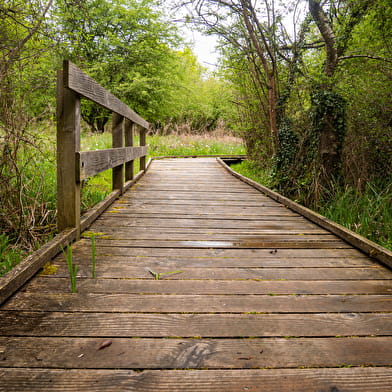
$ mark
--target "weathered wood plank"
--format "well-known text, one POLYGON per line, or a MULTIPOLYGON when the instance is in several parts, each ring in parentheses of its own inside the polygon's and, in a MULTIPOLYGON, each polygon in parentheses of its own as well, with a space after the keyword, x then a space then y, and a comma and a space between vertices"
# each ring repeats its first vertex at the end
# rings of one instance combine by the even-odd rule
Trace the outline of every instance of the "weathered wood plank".
MULTIPOLYGON (((189 268, 277 268, 285 269, 290 268, 340 268, 367 267, 373 267, 376 269, 385 269, 370 259, 365 257, 351 258, 338 257, 334 258, 305 258, 301 257, 285 258, 261 258, 257 257, 251 258, 213 257, 209 258, 197 257, 168 257, 160 256, 156 257, 118 256, 107 256, 100 254, 96 256, 97 265, 102 266, 107 264, 120 266, 127 265, 130 267, 140 267, 144 268, 146 265, 153 267, 174 269, 189 268)), ((89 265, 91 262, 91 251, 87 250, 83 252, 77 252, 73 254, 75 262, 80 265, 84 264, 89 265)), ((60 254, 52 261, 56 265, 62 264, 64 260, 64 256, 60 254)))
POLYGON ((241 216, 249 216, 253 219, 257 218, 260 216, 272 215, 277 216, 298 216, 298 215, 284 208, 278 207, 240 207, 236 206, 226 207, 204 206, 189 207, 165 206, 141 206, 137 208, 133 208, 127 209, 128 208, 118 206, 107 212, 112 213, 117 213, 122 215, 143 214, 152 214, 156 216, 159 216, 171 214, 175 214, 180 216, 185 215, 214 215, 220 217, 225 215, 230 217, 241 216))
POLYGON ((213 228, 185 227, 176 225, 172 225, 172 227, 161 227, 140 225, 128 227, 124 226, 112 227, 103 225, 98 222, 94 224, 94 228, 101 235, 116 233, 120 235, 136 235, 134 228, 138 227, 140 234, 138 235, 143 235, 143 233, 155 235, 158 233, 167 234, 184 234, 189 235, 193 234, 234 236, 239 235, 251 236, 266 235, 266 236, 279 235, 285 236, 290 235, 314 235, 333 236, 326 230, 315 227, 305 228, 294 225, 287 224, 282 226, 276 225, 276 227, 267 225, 252 229, 244 227, 238 226, 234 229, 229 227, 230 228, 211 227, 213 228), (102 227, 102 231, 98 229, 102 227))
MULTIPOLYGON (((132 240, 153 240, 198 241, 230 241, 234 242, 241 241, 282 242, 304 242, 308 243, 317 242, 332 242, 341 243, 340 239, 334 235, 323 233, 324 234, 302 233, 279 233, 272 234, 268 233, 246 233, 242 234, 240 231, 237 233, 222 234, 209 232, 205 233, 196 233, 193 231, 184 232, 162 231, 164 230, 156 231, 152 230, 148 231, 142 228, 139 233, 132 230, 125 231, 119 230, 106 231, 105 233, 97 235, 96 240, 103 243, 106 241, 118 241, 122 243, 126 246, 132 240)), ((85 238, 89 237, 90 231, 83 237, 85 238)))
POLYGON ((57 369, 33 369, 5 368, 1 370, 2 380, 0 391, 5 392, 62 392, 77 391, 104 392, 112 390, 114 385, 116 392, 150 392, 154 391, 171 392, 237 392, 241 391, 274 392, 338 392, 342 391, 359 392, 390 392, 392 385, 392 368, 378 367, 355 367, 351 368, 293 369, 253 369, 231 370, 147 370, 143 371, 90 369, 71 370, 57 369))
POLYGON ((100 313, 26 312, 12 312, 2 311, 1 315, 0 334, 3 336, 94 337, 193 337, 198 336, 206 338, 225 337, 310 337, 363 336, 367 335, 378 336, 385 336, 392 335, 392 314, 379 313, 359 314, 346 313, 336 314, 194 314, 160 314, 100 313))
POLYGON ((273 241, 258 241, 251 239, 243 239, 230 241, 204 240, 150 240, 136 239, 128 241, 126 240, 111 240, 100 238, 98 246, 114 248, 116 247, 125 248, 167 248, 172 249, 179 248, 212 249, 244 249, 244 250, 273 248, 274 249, 305 249, 309 248, 316 249, 351 249, 351 246, 341 240, 321 241, 273 241))
POLYGON ((74 92, 63 87, 64 78, 67 77, 59 70, 57 78, 57 150, 56 154, 57 166, 57 223, 58 233, 68 228, 75 228, 77 239, 80 234, 80 216, 81 212, 80 205, 80 181, 76 180, 77 165, 75 152, 80 150, 80 96, 74 92))
POLYGON ((231 339, 189 339, 111 338, 112 344, 103 350, 97 350, 104 339, 100 338, 0 337, 1 354, 0 359, 3 366, 30 367, 97 369, 101 368, 112 369, 195 369, 205 368, 214 369, 234 369, 267 367, 272 368, 291 368, 304 366, 317 367, 360 366, 392 366, 392 340, 384 337, 362 338, 293 338, 289 339, 279 338, 231 339))
MULTIPOLYGON (((134 143, 134 132, 136 129, 137 125, 133 123, 129 120, 126 118, 124 121, 124 135, 125 147, 133 147, 134 143)), ((135 161, 131 160, 125 163, 125 181, 129 181, 133 180, 134 176, 134 162, 135 161)))
MULTIPOLYGON (((195 200, 189 199, 183 199, 179 198, 175 199, 164 199, 160 198, 152 199, 145 199, 141 200, 137 198, 130 198, 128 199, 123 199, 113 204, 113 207, 124 207, 128 209, 137 207, 146 206, 159 206, 166 205, 183 207, 195 204, 195 200)), ((197 202, 198 206, 219 206, 225 203, 225 206, 258 207, 275 207, 277 206, 276 202, 267 201, 259 200, 244 201, 238 200, 222 200, 201 198, 197 202)))
POLYGON ((147 129, 149 128, 149 123, 142 118, 112 94, 106 90, 93 79, 86 74, 69 61, 65 60, 63 64, 64 74, 64 85, 68 88, 98 104, 114 112, 127 118, 133 122, 147 129))
MULTIPOLYGON (((112 113, 112 148, 115 150, 111 153, 115 153, 116 148, 123 148, 124 138, 124 117, 116 113, 112 113)), ((121 162, 113 166, 112 173, 112 190, 120 190, 121 194, 123 193, 124 179, 124 162, 121 162)), ((86 161, 86 169, 92 166, 86 161)), ((83 168, 83 162, 81 162, 79 167, 83 168)), ((100 172, 104 170, 100 170, 100 172)))
MULTIPOLYGON (((136 191, 131 191, 124 195, 123 199, 125 202, 129 200, 163 200, 200 200, 198 201, 206 200, 206 195, 202 192, 184 192, 174 191, 169 194, 163 191, 159 191, 152 193, 147 190, 143 191, 138 189, 136 194, 136 191)), ((238 195, 234 193, 230 193, 228 189, 226 189, 226 192, 214 193, 210 193, 208 196, 208 200, 215 200, 223 202, 228 201, 238 200, 238 195)), ((260 193, 253 193, 248 195, 245 200, 248 201, 257 201, 264 202, 270 201, 267 197, 263 195, 259 192, 260 193)))
MULTIPOLYGON (((270 295, 287 294, 310 294, 314 295, 321 294, 342 294, 346 295, 363 294, 392 294, 392 285, 390 280, 348 280, 330 281, 282 280, 274 281, 262 280, 258 281, 254 280, 231 281, 219 280, 158 280, 114 279, 104 279, 79 279, 77 283, 79 293, 100 293, 155 294, 171 294, 192 295, 196 293, 209 295, 214 294, 228 294, 232 295, 239 294, 266 294, 270 295)), ((53 293, 67 293, 69 289, 69 278, 38 277, 27 284, 22 290, 28 292, 53 293)))
MULTIPOLYGON (((97 254, 108 256, 125 255, 142 257, 147 256, 151 256, 158 257, 162 256, 169 257, 173 256, 182 257, 232 257, 236 258, 265 257, 285 258, 290 257, 355 257, 365 257, 362 253, 353 248, 331 249, 282 249, 271 248, 267 249, 245 249, 223 248, 182 248, 184 249, 146 247, 140 248, 128 247, 130 248, 114 247, 112 248, 97 246, 97 254)), ((86 242, 81 241, 73 245, 76 251, 84 249, 85 251, 90 249, 90 245, 86 242)))
POLYGON ((113 168, 122 164, 138 158, 147 154, 147 146, 138 146, 136 147, 123 147, 100 150, 78 152, 77 156, 79 171, 78 177, 82 180, 86 179, 103 171, 113 168))
MULTIPOLYGON (((253 279, 260 280, 264 279, 269 280, 277 280, 281 279, 296 280, 364 280, 389 279, 391 275, 390 271, 381 267, 345 268, 253 268, 215 268, 211 267, 197 268, 182 267, 180 272, 173 274, 163 275, 161 279, 172 280, 208 280, 212 279, 223 280, 249 280, 253 279)), ((151 273, 147 271, 147 268, 154 270, 151 264, 146 263, 142 266, 135 267, 124 263, 118 265, 106 264, 102 265, 98 263, 96 267, 96 273, 98 278, 121 278, 125 276, 132 279, 153 279, 151 273)), ((90 263, 78 264, 78 277, 91 277, 91 267, 90 263)), ((65 262, 58 264, 58 268, 56 274, 50 276, 63 277, 68 276, 68 270, 65 262)), ((160 273, 173 271, 174 270, 165 266, 155 270, 160 273)))
POLYGON ((392 312, 392 295, 278 295, 274 296, 266 295, 233 295, 229 296, 201 295, 143 295, 121 294, 87 294, 83 293, 75 294, 68 293, 48 294, 19 292, 3 305, 3 310, 16 310, 69 311, 110 312, 178 313, 176 312, 197 313, 240 313, 257 312, 280 313, 319 313, 321 308, 324 312, 392 312))
POLYGON ((153 227, 168 228, 176 227, 181 228, 185 227, 192 228, 230 228, 247 229, 286 228, 288 227, 298 229, 300 227, 304 229, 309 228, 314 228, 313 224, 306 222, 302 217, 288 216, 276 218, 272 216, 261 216, 257 219, 252 220, 248 217, 244 218, 238 217, 215 217, 203 216, 185 217, 178 215, 172 215, 165 218, 160 218, 155 215, 127 215, 127 219, 123 219, 117 215, 106 214, 105 216, 98 219, 97 224, 103 223, 104 225, 109 227, 113 226, 122 227, 153 227))

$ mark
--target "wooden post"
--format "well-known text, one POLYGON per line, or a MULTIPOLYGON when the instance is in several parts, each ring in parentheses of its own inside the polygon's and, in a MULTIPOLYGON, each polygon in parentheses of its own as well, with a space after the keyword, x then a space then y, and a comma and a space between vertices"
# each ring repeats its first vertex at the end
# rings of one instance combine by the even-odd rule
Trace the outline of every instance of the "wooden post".
POLYGON ((72 227, 77 229, 77 238, 80 238, 80 179, 75 177, 78 171, 76 154, 80 149, 80 96, 76 93, 69 89, 64 87, 64 75, 62 71, 59 71, 57 81, 57 196, 57 223, 59 232, 72 227))
MULTIPOLYGON (((112 118, 112 147, 115 148, 119 147, 123 147, 124 135, 123 123, 124 117, 114 112, 113 111, 112 118)), ((119 190, 123 193, 124 179, 124 165, 122 164, 113 168, 112 175, 112 190, 119 190)))
MULTIPOLYGON (((134 145, 134 141, 133 137, 134 133, 134 128, 137 126, 129 120, 125 118, 124 124, 125 142, 125 147, 130 147, 134 145)), ((125 163, 125 181, 129 181, 133 179, 134 177, 134 160, 130 161, 125 163)))
MULTIPOLYGON (((140 146, 145 146, 146 144, 146 129, 141 127, 140 128, 140 146)), ((146 169, 146 156, 144 156, 140 158, 140 170, 143 171, 146 169)))

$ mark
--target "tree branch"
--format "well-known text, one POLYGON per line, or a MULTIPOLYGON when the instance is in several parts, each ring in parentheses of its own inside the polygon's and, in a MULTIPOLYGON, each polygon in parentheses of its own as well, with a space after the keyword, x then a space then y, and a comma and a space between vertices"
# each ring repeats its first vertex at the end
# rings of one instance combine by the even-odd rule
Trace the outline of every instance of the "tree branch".
POLYGON ((392 63, 392 60, 378 56, 363 54, 364 55, 357 54, 359 55, 352 54, 354 55, 348 55, 339 57, 338 59, 339 61, 344 60, 358 58, 365 58, 380 61, 389 62, 387 63, 392 63))

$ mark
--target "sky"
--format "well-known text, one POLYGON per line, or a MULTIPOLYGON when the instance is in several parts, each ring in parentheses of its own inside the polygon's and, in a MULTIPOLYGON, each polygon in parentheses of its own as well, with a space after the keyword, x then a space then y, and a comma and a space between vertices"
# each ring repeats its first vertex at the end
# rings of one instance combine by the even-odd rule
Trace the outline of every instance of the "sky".
POLYGON ((214 36, 206 36, 197 31, 181 21, 181 19, 185 19, 187 12, 185 9, 172 8, 175 7, 176 0, 164 0, 162 4, 164 4, 166 13, 169 9, 169 13, 173 12, 172 19, 178 21, 178 28, 184 33, 184 37, 198 59, 200 64, 210 70, 214 70, 217 63, 217 54, 214 50, 218 39, 214 36))
POLYGON ((192 48, 194 53, 197 57, 200 64, 210 70, 214 69, 217 63, 218 56, 214 49, 216 45, 217 41, 216 36, 207 36, 203 35, 199 32, 188 29, 184 27, 184 32, 186 35, 186 39, 192 43, 192 48))

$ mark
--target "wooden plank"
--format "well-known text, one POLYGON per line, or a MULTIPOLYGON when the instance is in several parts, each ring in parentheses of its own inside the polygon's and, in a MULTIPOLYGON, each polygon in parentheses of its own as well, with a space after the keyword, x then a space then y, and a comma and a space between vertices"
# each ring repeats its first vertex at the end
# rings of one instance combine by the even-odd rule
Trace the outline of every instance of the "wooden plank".
POLYGON ((392 335, 392 314, 379 313, 359 314, 346 313, 340 314, 243 314, 166 314, 92 313, 32 312, 12 312, 2 311, 1 316, 0 335, 5 336, 92 337, 193 337, 198 336, 206 338, 230 337, 325 337, 364 336, 368 335, 377 336, 385 336, 392 335))
MULTIPOLYGON (((134 131, 137 126, 137 125, 133 123, 129 120, 125 118, 124 125, 124 133, 125 147, 133 147, 134 143, 134 131)), ((134 177, 134 162, 135 161, 131 160, 125 163, 125 181, 129 181, 133 179, 134 177)))
MULTIPOLYGON (((176 232, 167 232, 162 230, 149 232, 145 230, 138 232, 132 230, 126 231, 115 230, 109 231, 97 236, 97 241, 104 243, 107 241, 118 241, 126 245, 133 240, 154 240, 197 241, 230 241, 235 242, 240 241, 283 242, 303 242, 307 243, 322 242, 335 242, 340 244, 341 240, 336 236, 329 234, 320 234, 290 233, 274 234, 266 233, 260 234, 250 233, 238 234, 202 233, 184 232, 186 233, 176 232)), ((90 235, 88 231, 85 238, 90 235)))
POLYGON ((72 91, 64 88, 63 85, 65 75, 59 70, 57 78, 57 178, 57 223, 58 233, 68 228, 76 228, 76 237, 79 238, 80 232, 80 216, 81 212, 80 207, 80 182, 76 178, 77 165, 75 153, 80 150, 80 99, 79 95, 72 91))
POLYGON ((136 372, 128 370, 102 370, 24 369, 12 368, 3 370, 4 390, 0 384, 0 390, 6 392, 20 391, 20 386, 24 387, 27 392, 62 392, 87 390, 91 392, 101 392, 110 390, 116 385, 116 392, 149 392, 153 391, 172 392, 231 392, 246 391, 269 392, 273 391, 286 392, 335 392, 344 391, 367 392, 389 392, 392 384, 392 368, 374 368, 290 369, 268 369, 214 370, 205 371, 195 370, 150 370, 136 372))
POLYGON ((185 215, 207 215, 211 214, 216 215, 236 216, 236 215, 256 217, 260 215, 289 216, 297 216, 297 214, 280 207, 258 207, 220 206, 174 206, 168 205, 164 206, 154 205, 142 205, 135 208, 128 208, 125 206, 119 206, 113 207, 110 211, 111 213, 130 214, 138 213, 139 214, 153 214, 158 216, 164 214, 174 214, 181 215, 182 212, 185 215))
MULTIPOLYGON (((142 128, 140 128, 139 131, 139 142, 140 146, 145 146, 146 144, 146 130, 142 128)), ((141 155, 139 163, 140 169, 141 170, 145 170, 146 166, 146 157, 141 155)))
MULTIPOLYGON (((134 191, 132 191, 126 194, 123 199, 125 201, 138 199, 139 200, 162 200, 163 197, 166 200, 197 200, 199 201, 206 200, 206 194, 199 192, 180 192, 174 191, 169 194, 162 191, 158 191, 153 193, 145 190, 145 191, 137 189, 137 196, 134 191)), ((216 193, 212 193, 208 195, 208 200, 217 200, 221 202, 227 201, 238 200, 238 195, 234 193, 230 193, 226 191, 227 192, 216 193)), ((269 201, 268 199, 260 194, 255 193, 247 196, 246 199, 248 201, 261 201, 259 202, 269 201)))
MULTIPOLYGON (((270 258, 272 254, 277 259, 291 257, 318 257, 322 258, 339 257, 363 257, 362 253, 353 248, 335 249, 299 249, 287 249, 283 248, 279 249, 274 248, 260 249, 246 249, 224 248, 171 248, 161 248, 147 247, 143 248, 105 247, 97 246, 97 254, 108 256, 136 256, 141 257, 150 256, 159 257, 163 256, 168 257, 174 256, 185 257, 202 257, 206 258, 213 257, 221 257, 250 258, 255 257, 259 258, 266 257, 270 258)), ((75 250, 83 249, 90 254, 90 245, 83 240, 74 245, 75 250)))
POLYGON ((221 228, 256 229, 280 227, 285 228, 289 227, 298 229, 299 225, 305 229, 315 227, 311 223, 307 223, 304 218, 293 216, 276 217, 272 216, 261 216, 257 219, 249 219, 249 217, 216 217, 207 215, 202 217, 200 215, 194 216, 182 216, 175 214, 169 215, 166 217, 157 217, 153 215, 142 214, 138 215, 134 214, 128 214, 127 219, 118 216, 118 212, 114 215, 107 214, 100 219, 97 223, 103 223, 109 227, 117 225, 117 227, 155 227, 170 228, 174 227, 201 228, 221 228))
POLYGON ((85 369, 91 368, 122 369, 194 369, 207 368, 211 369, 274 368, 289 368, 305 366, 313 367, 365 366, 392 366, 392 340, 384 337, 320 338, 291 338, 219 339, 191 339, 111 338, 112 344, 103 350, 98 350, 99 345, 103 342, 103 338, 0 337, 1 354, 0 359, 4 367, 74 368, 85 369))
POLYGON ((250 239, 242 239, 230 241, 224 240, 220 241, 212 240, 183 240, 179 241, 175 240, 140 240, 136 239, 128 241, 100 239, 98 246, 104 247, 141 248, 145 247, 158 248, 167 248, 171 249, 176 248, 190 248, 201 249, 205 248, 224 249, 243 249, 247 250, 272 248, 277 249, 304 249, 308 248, 319 249, 350 249, 351 246, 342 241, 337 240, 308 242, 302 241, 292 241, 288 242, 282 241, 261 241, 250 239))
MULTIPOLYGON (((345 268, 349 269, 355 267, 372 267, 376 269, 381 269, 386 268, 366 257, 350 258, 323 258, 305 258, 301 257, 295 258, 258 258, 260 257, 248 258, 218 257, 207 258, 199 257, 159 257, 111 256, 98 254, 96 257, 97 265, 118 265, 120 268, 123 264, 132 267, 140 267, 144 268, 147 265, 151 267, 166 268, 174 270, 185 268, 275 268, 283 269, 292 268, 345 268)), ((90 264, 91 249, 90 252, 74 252, 73 257, 74 261, 80 264, 90 264)), ((52 262, 56 265, 63 263, 64 258, 61 254, 52 262)))
POLYGON ((120 228, 127 227, 139 227, 150 228, 158 227, 163 229, 170 228, 176 228, 223 229, 244 229, 248 230, 269 229, 293 229, 298 230, 300 228, 304 230, 309 229, 314 229, 315 225, 308 222, 301 217, 281 217, 278 221, 272 217, 261 217, 256 220, 250 220, 246 218, 240 218, 214 219, 206 216, 201 219, 199 217, 193 218, 184 218, 175 216, 171 218, 160 218, 155 216, 139 217, 129 217, 129 220, 120 219, 115 215, 106 214, 105 216, 98 219, 95 227, 102 227, 103 232, 105 227, 111 228, 112 226, 120 228))
POLYGON ((142 118, 116 97, 105 89, 89 76, 82 71, 69 61, 65 60, 63 64, 64 74, 64 86, 71 90, 114 112, 125 117, 135 123, 147 129, 149 128, 149 123, 142 118))
POLYGON ((234 295, 228 296, 216 295, 142 295, 120 294, 95 294, 85 293, 81 294, 61 293, 56 294, 40 293, 30 293, 18 292, 3 306, 3 310, 28 310, 44 311, 129 312, 162 313, 194 312, 201 313, 246 313, 250 312, 265 313, 319 313, 321 308, 324 312, 392 312, 392 295, 279 295, 275 296, 265 295, 234 295))
POLYGON ((226 165, 225 165, 223 161, 218 159, 218 162, 230 172, 234 176, 238 178, 242 181, 261 191, 280 203, 284 204, 294 211, 299 213, 313 222, 329 230, 354 246, 360 249, 370 256, 376 258, 388 267, 392 268, 392 251, 389 250, 369 240, 346 228, 326 218, 307 208, 302 206, 279 194, 235 172, 226 165))
MULTIPOLYGON (((168 280, 162 279, 158 280, 114 279, 101 279, 78 279, 77 284, 79 293, 98 293, 149 294, 170 294, 193 295, 197 293, 201 295, 222 294, 258 295, 263 294, 269 295, 294 294, 342 294, 346 295, 363 294, 392 294, 391 280, 326 280, 318 281, 296 280, 239 280, 235 281, 215 280, 168 280)), ((69 278, 48 277, 42 276, 31 281, 21 290, 27 292, 54 293, 61 292, 65 293, 69 291, 69 278)))
MULTIPOLYGON (((162 184, 161 186, 158 185, 156 186, 152 184, 140 184, 140 189, 145 191, 146 190, 153 192, 157 192, 162 191, 166 192, 171 191, 187 192, 198 193, 219 193, 227 191, 227 187, 223 186, 212 187, 206 184, 196 188, 194 184, 184 185, 167 185, 162 184)), ((241 194, 237 197, 244 197, 249 194, 256 194, 257 191, 254 193, 245 186, 237 186, 230 188, 230 193, 234 194, 241 194)))
MULTIPOLYGON (((177 206, 181 207, 195 204, 195 200, 189 199, 184 200, 180 198, 176 199, 165 199, 159 198, 153 199, 143 198, 143 200, 132 198, 128 199, 122 199, 121 202, 115 203, 113 207, 121 206, 119 207, 132 208, 142 206, 160 206, 164 205, 177 206)), ((204 198, 198 201, 197 204, 200 206, 221 206, 224 201, 226 206, 258 207, 275 207, 280 205, 273 201, 252 201, 230 200, 231 201, 220 199, 222 200, 212 200, 204 198)))
POLYGON ((102 150, 85 151, 77 153, 78 165, 80 169, 80 180, 86 179, 101 172, 115 167, 140 157, 147 154, 147 146, 138 147, 130 147, 114 148, 102 150))
MULTIPOLYGON (((282 225, 280 228, 278 223, 276 226, 264 225, 266 226, 252 229, 244 228, 240 225, 236 229, 232 228, 226 228, 214 227, 216 228, 190 227, 173 225, 173 227, 162 227, 139 225, 140 233, 139 235, 143 235, 143 233, 154 235, 158 233, 167 234, 184 234, 188 235, 192 234, 211 235, 216 236, 214 235, 232 236, 236 235, 253 236, 262 235, 271 236, 280 234, 284 237, 290 235, 315 235, 328 237, 329 236, 334 236, 327 231, 316 226, 303 228, 297 225, 282 225)), ((128 227, 120 226, 116 228, 96 223, 93 228, 102 228, 98 232, 106 234, 119 233, 119 235, 128 235, 134 233, 134 227, 128 227)))
MULTIPOLYGON (((174 280, 208 280, 212 279, 223 280, 245 280, 258 279, 277 280, 281 279, 296 280, 365 280, 390 279, 391 275, 390 271, 386 269, 373 267, 355 268, 256 268, 218 268, 209 267, 201 268, 196 268, 182 267, 180 273, 164 275, 161 279, 174 280)), ((153 279, 151 273, 147 271, 147 267, 155 271, 153 272, 169 272, 174 270, 170 267, 161 267, 154 270, 152 265, 145 263, 144 266, 134 266, 124 263, 119 265, 109 263, 105 264, 99 264, 95 267, 98 278, 119 278, 126 276, 132 279, 153 279)), ((90 263, 78 264, 79 277, 91 277, 91 267, 90 263)), ((56 274, 50 276, 63 277, 68 276, 68 270, 65 262, 59 264, 56 274)))
POLYGON ((2 369, 2 383, 0 387, 1 392, 14 392, 23 390, 31 392, 62 392, 77 391, 104 392, 112 390, 114 385, 116 392, 149 392, 153 391, 172 392, 233 392, 246 391, 269 392, 273 391, 286 392, 338 392, 342 391, 363 392, 390 392, 392 385, 392 369, 387 367, 355 367, 351 368, 293 369, 252 369, 230 370, 144 370, 146 371, 90 369, 71 370, 67 369, 34 369, 6 368, 2 369))
MULTIPOLYGON (((112 147, 114 151, 118 148, 122 148, 124 141, 124 128, 123 130, 124 122, 124 117, 116 113, 112 113, 112 147)), ((124 166, 122 161, 121 163, 114 165, 112 171, 112 190, 120 190, 121 194, 123 193, 124 179, 124 166)), ((80 164, 83 166, 83 163, 80 164)), ((110 157, 109 162, 110 164, 110 157)))
POLYGON ((77 229, 66 229, 44 245, 38 250, 26 258, 5 275, 0 278, 0 304, 2 303, 15 292, 39 270, 45 263, 49 261, 61 251, 61 248, 66 246, 76 238, 77 233, 77 229))

